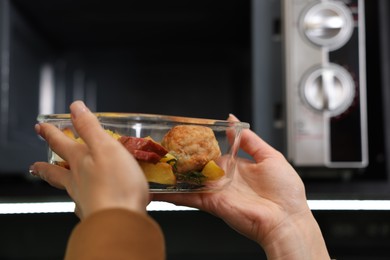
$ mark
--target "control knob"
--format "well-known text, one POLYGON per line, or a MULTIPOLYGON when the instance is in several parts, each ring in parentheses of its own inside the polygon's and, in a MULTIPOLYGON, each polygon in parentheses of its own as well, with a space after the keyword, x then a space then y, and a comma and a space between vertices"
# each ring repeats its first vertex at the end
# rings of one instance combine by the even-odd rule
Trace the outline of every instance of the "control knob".
POLYGON ((300 28, 301 32, 309 41, 317 46, 330 48, 328 50, 334 50, 344 45, 350 38, 352 34, 354 26, 353 17, 350 9, 341 2, 331 1, 324 1, 310 6, 303 11, 300 21, 300 28))
POLYGON ((351 105, 355 96, 355 86, 354 81, 349 72, 344 68, 336 64, 331 64, 327 66, 316 67, 309 70, 303 78, 300 90, 300 95, 307 106, 314 111, 323 112, 328 111, 333 116, 339 115, 346 111, 351 105))

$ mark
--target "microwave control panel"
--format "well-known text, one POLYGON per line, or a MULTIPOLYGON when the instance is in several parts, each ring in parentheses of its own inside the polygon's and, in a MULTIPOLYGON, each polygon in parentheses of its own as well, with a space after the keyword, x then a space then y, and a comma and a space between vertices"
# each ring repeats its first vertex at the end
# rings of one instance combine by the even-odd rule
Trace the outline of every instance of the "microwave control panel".
POLYGON ((284 0, 283 5, 284 28, 283 32, 285 47, 285 87, 287 110, 286 114, 287 122, 287 156, 292 163, 297 166, 341 168, 362 168, 367 166, 368 161, 365 57, 364 6, 364 0, 346 0, 342 1, 330 0, 284 0))

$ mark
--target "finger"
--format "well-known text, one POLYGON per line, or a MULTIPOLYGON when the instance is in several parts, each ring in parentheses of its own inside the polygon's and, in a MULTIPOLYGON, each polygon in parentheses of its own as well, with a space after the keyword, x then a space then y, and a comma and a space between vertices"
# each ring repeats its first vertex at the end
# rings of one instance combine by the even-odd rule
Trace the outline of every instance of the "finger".
POLYGON ((70 106, 72 122, 74 127, 78 134, 84 141, 88 146, 92 148, 101 146, 101 142, 109 137, 103 129, 100 124, 97 118, 85 105, 82 101, 75 101, 70 106))
POLYGON ((80 208, 77 204, 76 202, 75 204, 75 208, 74 212, 76 216, 80 219, 84 218, 83 217, 83 216, 82 212, 80 208))
POLYGON ((70 171, 62 167, 44 162, 35 162, 30 168, 30 173, 40 178, 50 184, 50 185, 59 189, 66 189, 70 180, 70 171))
POLYGON ((43 123, 35 125, 35 130, 41 137, 45 139, 52 150, 58 155, 62 158, 67 161, 69 160, 69 156, 74 154, 78 149, 79 144, 65 135, 64 133, 52 124, 43 123))
POLYGON ((246 130, 243 130, 241 139, 240 148, 245 152, 251 156, 255 161, 256 162, 260 162, 267 158, 280 155, 278 154, 280 153, 262 139, 255 133, 248 129, 244 129, 246 130))
POLYGON ((231 114, 229 114, 227 121, 236 122, 240 122, 240 121, 235 115, 231 114))
MULTIPOLYGON (((227 130, 226 129, 226 134, 229 144, 231 145, 233 144, 236 137, 237 131, 236 126, 235 128, 233 124, 233 126, 229 126, 227 130)), ((236 117, 231 114, 229 114, 229 118, 228 116, 227 121, 232 122, 239 122, 239 121, 236 117)))
MULTIPOLYGON (((249 154, 256 162, 260 162, 266 158, 270 156, 272 156, 278 154, 278 152, 271 146, 262 139, 255 133, 252 131, 248 129, 244 129, 242 133, 240 147, 243 151, 249 154)), ((237 117, 236 118, 233 114, 229 114, 228 121, 235 122, 240 122, 237 117)))

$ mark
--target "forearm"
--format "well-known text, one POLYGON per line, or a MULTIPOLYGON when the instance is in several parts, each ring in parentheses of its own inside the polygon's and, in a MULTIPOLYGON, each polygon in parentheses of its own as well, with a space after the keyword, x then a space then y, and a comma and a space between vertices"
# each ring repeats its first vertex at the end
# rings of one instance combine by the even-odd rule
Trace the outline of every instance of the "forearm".
POLYGON ((165 259, 164 239, 160 228, 157 223, 148 216, 122 209, 109 209, 94 213, 76 226, 71 235, 68 244, 65 259, 117 259, 148 259, 152 260, 161 259, 165 259))

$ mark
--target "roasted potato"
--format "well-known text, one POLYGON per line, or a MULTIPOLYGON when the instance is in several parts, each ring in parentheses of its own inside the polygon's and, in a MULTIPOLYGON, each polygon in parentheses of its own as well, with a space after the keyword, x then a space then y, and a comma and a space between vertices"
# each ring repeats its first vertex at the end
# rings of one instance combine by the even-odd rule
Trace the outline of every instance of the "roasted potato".
POLYGON ((224 176, 225 174, 224 170, 213 160, 212 160, 208 162, 202 170, 201 172, 207 179, 208 180, 217 180, 224 176))
POLYGON ((148 182, 152 182, 161 184, 174 185, 176 184, 176 177, 174 173, 173 172, 172 167, 170 164, 163 162, 159 162, 155 164, 139 161, 139 164, 145 175, 148 182))

